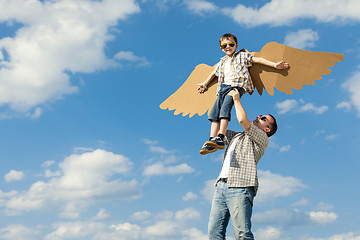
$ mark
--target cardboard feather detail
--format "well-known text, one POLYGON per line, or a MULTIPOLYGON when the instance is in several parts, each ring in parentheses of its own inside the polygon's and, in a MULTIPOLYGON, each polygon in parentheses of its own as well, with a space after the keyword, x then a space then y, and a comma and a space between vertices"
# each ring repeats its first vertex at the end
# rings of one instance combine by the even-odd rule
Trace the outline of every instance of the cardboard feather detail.
MULTIPOLYGON (((250 53, 256 57, 262 57, 271 61, 276 62, 283 60, 290 64, 290 68, 285 70, 280 70, 259 64, 254 64, 249 70, 254 85, 261 96, 264 88, 270 95, 274 95, 274 88, 287 94, 293 94, 292 89, 302 89, 304 85, 315 85, 314 81, 322 79, 322 75, 327 75, 331 73, 330 67, 343 60, 344 56, 343 54, 323 52, 315 52, 298 49, 274 42, 270 42, 263 47, 260 52, 250 53)), ((198 84, 203 82, 208 76, 214 70, 215 66, 209 66, 205 64, 201 64, 196 66, 192 73, 179 89, 165 100, 160 106, 161 109, 175 110, 173 114, 177 115, 181 113, 185 116, 189 115, 190 118, 196 114, 200 116, 210 111, 216 98, 217 82, 217 77, 208 85, 208 89, 204 94, 199 94, 197 90, 198 84)))

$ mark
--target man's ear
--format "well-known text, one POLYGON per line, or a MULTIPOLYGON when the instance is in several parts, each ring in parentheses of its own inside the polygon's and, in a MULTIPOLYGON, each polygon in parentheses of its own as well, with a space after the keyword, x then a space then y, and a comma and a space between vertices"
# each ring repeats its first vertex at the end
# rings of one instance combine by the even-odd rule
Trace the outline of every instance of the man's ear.
POLYGON ((266 127, 262 130, 265 130, 263 131, 267 133, 270 132, 270 128, 266 127))

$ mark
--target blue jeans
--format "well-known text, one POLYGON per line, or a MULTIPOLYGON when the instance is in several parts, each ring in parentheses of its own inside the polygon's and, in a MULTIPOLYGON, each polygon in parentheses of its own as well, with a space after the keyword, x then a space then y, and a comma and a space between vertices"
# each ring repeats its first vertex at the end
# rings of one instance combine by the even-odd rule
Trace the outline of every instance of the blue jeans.
POLYGON ((226 229, 231 216, 234 233, 236 240, 253 240, 254 238, 251 229, 251 220, 254 192, 253 187, 229 188, 227 187, 227 183, 222 182, 218 182, 213 199, 209 220, 208 231, 209 240, 226 240, 226 229))
POLYGON ((243 94, 244 94, 245 90, 243 88, 237 87, 232 87, 229 85, 221 84, 221 85, 218 96, 210 112, 208 119, 212 121, 220 122, 220 119, 225 118, 229 120, 230 122, 231 118, 231 110, 234 104, 232 96, 227 95, 230 91, 236 88, 237 88, 240 94, 240 99, 243 94))

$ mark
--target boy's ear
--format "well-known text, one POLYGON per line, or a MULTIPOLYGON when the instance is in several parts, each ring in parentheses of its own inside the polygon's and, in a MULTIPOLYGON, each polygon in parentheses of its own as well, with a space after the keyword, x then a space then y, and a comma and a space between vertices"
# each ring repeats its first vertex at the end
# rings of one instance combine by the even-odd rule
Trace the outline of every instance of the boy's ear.
POLYGON ((266 132, 266 133, 270 132, 270 128, 266 127, 264 128, 264 132, 266 132))

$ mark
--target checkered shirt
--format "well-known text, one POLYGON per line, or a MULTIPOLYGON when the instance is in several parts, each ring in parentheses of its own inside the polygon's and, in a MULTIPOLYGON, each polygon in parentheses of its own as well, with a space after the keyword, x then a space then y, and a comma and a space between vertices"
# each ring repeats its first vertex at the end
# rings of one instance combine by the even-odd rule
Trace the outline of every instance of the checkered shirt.
MULTIPOLYGON (((229 173, 228 177, 227 182, 228 187, 254 187, 255 195, 259 186, 256 167, 258 162, 264 153, 266 148, 268 144, 268 137, 264 131, 257 127, 251 122, 250 128, 248 132, 242 132, 238 133, 227 129, 225 142, 228 146, 226 150, 224 156, 224 160, 227 153, 229 147, 233 140, 238 136, 240 136, 236 143, 235 149, 231 158, 229 173)), ((219 177, 216 182, 216 184, 219 180, 219 177)))
MULTIPOLYGON (((240 87, 244 88, 246 94, 247 93, 252 93, 254 90, 254 86, 251 79, 248 69, 248 68, 252 66, 253 62, 253 56, 248 52, 244 52, 243 50, 239 50, 241 51, 236 52, 232 58, 231 60, 231 64, 233 67, 234 72, 237 78, 237 79, 233 81, 231 86, 234 87, 240 87)), ((215 68, 214 73, 218 78, 218 82, 217 93, 218 94, 220 89, 221 83, 225 82, 224 81, 224 65, 226 58, 227 60, 227 55, 218 62, 215 68)))

